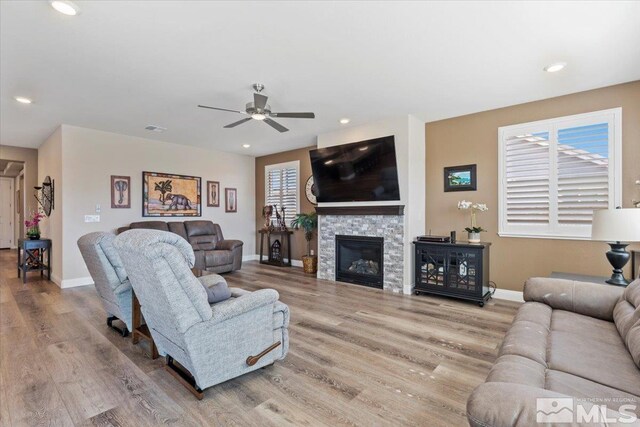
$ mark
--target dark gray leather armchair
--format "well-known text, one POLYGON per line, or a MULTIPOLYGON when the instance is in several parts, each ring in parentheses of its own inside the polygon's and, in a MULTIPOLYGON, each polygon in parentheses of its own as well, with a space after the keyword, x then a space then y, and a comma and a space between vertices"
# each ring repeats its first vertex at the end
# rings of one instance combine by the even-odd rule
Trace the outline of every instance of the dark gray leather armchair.
POLYGON ((239 240, 225 240, 220 225, 207 220, 191 220, 182 222, 147 221, 131 223, 129 227, 122 227, 117 230, 119 234, 130 229, 152 229, 172 232, 181 236, 191 244, 196 258, 195 267, 199 269, 219 273, 233 272, 242 268, 242 254, 243 242, 239 240))

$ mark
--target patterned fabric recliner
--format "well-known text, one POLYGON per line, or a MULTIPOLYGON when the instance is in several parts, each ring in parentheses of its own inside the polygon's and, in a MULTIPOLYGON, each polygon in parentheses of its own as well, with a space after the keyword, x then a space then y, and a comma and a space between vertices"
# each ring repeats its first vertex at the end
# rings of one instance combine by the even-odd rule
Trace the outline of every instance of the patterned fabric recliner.
POLYGON ((175 233, 140 229, 126 231, 116 237, 114 245, 124 263, 134 290, 141 305, 141 310, 160 354, 167 357, 167 369, 174 375, 190 385, 189 390, 201 400, 204 389, 268 365, 284 358, 288 351, 289 308, 278 300, 279 294, 274 289, 264 289, 252 292, 231 288, 232 298, 209 306, 205 289, 190 269, 195 263, 194 251, 189 243, 175 233), (181 366, 174 365, 174 358, 181 366))
POLYGON ((77 244, 94 282, 98 294, 104 307, 108 314, 107 324, 114 329, 121 333, 124 338, 132 328, 132 289, 122 262, 113 245, 113 241, 116 237, 113 233, 99 232, 93 232, 79 238, 77 244), (112 324, 117 318, 126 324, 126 328, 122 329, 112 324))

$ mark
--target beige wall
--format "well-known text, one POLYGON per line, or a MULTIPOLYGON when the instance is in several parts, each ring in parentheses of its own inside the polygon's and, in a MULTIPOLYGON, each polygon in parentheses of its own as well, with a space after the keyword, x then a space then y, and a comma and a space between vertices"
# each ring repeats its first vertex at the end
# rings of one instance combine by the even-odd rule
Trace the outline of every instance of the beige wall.
MULTIPOLYGON (((23 195, 26 207, 25 212, 28 213, 37 209, 37 202, 33 195, 35 193, 34 186, 39 185, 38 176, 38 150, 29 148, 0 145, 0 159, 24 162, 25 191, 23 195)), ((22 237, 23 232, 20 232, 18 237, 22 237)), ((19 229, 23 231, 21 223, 19 229)))
MULTIPOLYGON (((61 194, 64 209, 62 219, 62 250, 56 254, 58 261, 62 253, 62 288, 92 283, 76 244, 78 238, 89 232, 113 230, 132 222, 158 219, 142 217, 142 171, 149 171, 198 176, 202 178, 202 190, 206 196, 206 180, 219 181, 222 191, 226 187, 238 188, 238 213, 225 213, 224 199, 219 207, 207 207, 203 196, 202 218, 190 218, 211 220, 220 224, 226 238, 244 240, 244 255, 255 255, 254 161, 252 157, 128 136, 66 125, 61 125, 61 153, 59 157, 49 155, 43 151, 47 146, 46 142, 40 149, 40 159, 51 158, 51 162, 61 168, 63 184, 56 179, 56 195, 61 194), (110 202, 110 175, 131 176, 131 209, 112 209, 110 202), (96 204, 100 206, 101 221, 97 223, 84 223, 84 215, 96 215, 96 204)), ((168 221, 180 221, 180 218, 167 218, 168 221)), ((56 200, 56 211, 60 205, 56 200)))
POLYGON ((42 182, 47 175, 54 181, 54 207, 49 217, 43 220, 41 228, 42 236, 52 239, 52 268, 51 270, 52 280, 60 286, 63 278, 63 207, 62 191, 63 185, 62 142, 62 131, 59 127, 41 146, 38 150, 38 182, 42 182))
MULTIPOLYGON (((498 127, 515 124, 618 107, 622 107, 623 121, 622 127, 623 175, 623 207, 632 207, 631 200, 640 198, 640 188, 633 183, 640 178, 640 81, 625 84, 449 119, 426 124, 426 228, 436 234, 448 235, 450 230, 457 230, 459 236, 463 235, 468 222, 467 216, 456 209, 457 201, 463 199, 487 203, 491 210, 479 215, 479 224, 490 231, 483 233, 483 240, 491 242, 491 278, 501 289, 522 290, 523 281, 532 276, 546 276, 555 271, 605 276, 610 274, 610 267, 604 256, 609 247, 602 242, 516 238, 501 238, 497 235, 498 223, 498 127), (443 167, 474 163, 478 166, 478 192, 443 192, 443 167)), ((630 263, 625 274, 630 277, 630 263)))
MULTIPOLYGON (((265 166, 279 163, 300 160, 300 180, 299 199, 300 203, 299 212, 309 213, 314 211, 314 206, 307 199, 305 195, 305 185, 307 180, 312 174, 309 154, 309 150, 316 148, 314 146, 255 158, 255 192, 256 196, 255 201, 255 206, 256 230, 262 228, 264 224, 262 216, 262 209, 265 204, 265 166)), ((292 237, 292 260, 300 260, 302 256, 306 254, 306 241, 302 230, 297 230, 292 237)), ((311 246, 317 255, 317 235, 314 235, 314 239, 311 246)), ((256 237, 256 253, 259 253, 259 237, 256 237)), ((264 253, 267 254, 266 248, 264 253)))

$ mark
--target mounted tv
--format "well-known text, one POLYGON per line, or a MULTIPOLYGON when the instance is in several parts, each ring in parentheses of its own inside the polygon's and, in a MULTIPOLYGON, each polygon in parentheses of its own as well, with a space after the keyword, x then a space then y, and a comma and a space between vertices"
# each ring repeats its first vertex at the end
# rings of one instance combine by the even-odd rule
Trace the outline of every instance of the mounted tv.
POLYGON ((318 202, 394 201, 400 200, 394 135, 370 140, 311 150, 310 155, 316 194, 318 202))

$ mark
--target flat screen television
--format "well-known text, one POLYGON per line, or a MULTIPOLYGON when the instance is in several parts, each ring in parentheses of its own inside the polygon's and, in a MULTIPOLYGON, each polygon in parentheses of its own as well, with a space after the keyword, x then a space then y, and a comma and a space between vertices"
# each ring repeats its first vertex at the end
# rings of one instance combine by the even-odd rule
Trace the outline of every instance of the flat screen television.
POLYGON ((389 136, 369 140, 312 150, 310 152, 311 163, 315 186, 315 191, 318 202, 389 201, 400 200, 397 166, 395 148, 394 136, 389 136))

